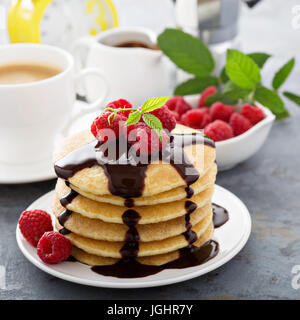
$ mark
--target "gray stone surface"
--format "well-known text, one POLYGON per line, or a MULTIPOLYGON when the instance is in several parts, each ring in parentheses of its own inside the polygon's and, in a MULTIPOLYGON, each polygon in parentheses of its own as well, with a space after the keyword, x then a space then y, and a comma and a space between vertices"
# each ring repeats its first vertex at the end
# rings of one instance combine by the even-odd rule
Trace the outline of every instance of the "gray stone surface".
MULTIPOLYGON (((275 124, 265 146, 252 158, 232 170, 218 174, 217 183, 233 192, 246 203, 253 219, 253 229, 250 239, 243 250, 230 262, 218 269, 202 277, 174 285, 158 288, 127 290, 119 290, 95 288, 73 284, 53 277, 41 271, 28 262, 18 249, 15 238, 15 229, 20 212, 34 200, 54 187, 54 181, 22 185, 0 185, 0 264, 6 268, 6 289, 0 291, 0 299, 155 299, 299 299, 300 292, 291 287, 292 274, 291 270, 294 265, 300 264, 300 202, 299 198, 300 182, 299 160, 300 156, 300 137, 299 132, 300 110, 288 102, 288 107, 292 114, 292 118, 275 124)), ((270 72, 294 55, 300 60, 299 44, 300 30, 294 30, 291 26, 292 13, 291 9, 298 1, 266 0, 253 11, 243 10, 243 18, 241 22, 241 33, 244 49, 248 51, 264 51, 275 53, 274 63, 269 63, 265 78, 269 79, 270 72)), ((297 69, 287 83, 287 88, 299 92, 300 68, 297 64, 297 69)))

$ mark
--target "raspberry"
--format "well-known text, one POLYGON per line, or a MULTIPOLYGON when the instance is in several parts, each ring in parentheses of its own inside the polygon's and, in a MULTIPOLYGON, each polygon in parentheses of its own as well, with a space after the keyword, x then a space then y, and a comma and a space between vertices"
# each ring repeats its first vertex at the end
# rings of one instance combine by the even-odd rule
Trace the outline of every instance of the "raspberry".
POLYGON ((232 138, 233 136, 233 131, 231 127, 225 122, 221 120, 215 120, 215 121, 207 125, 204 130, 204 133, 207 135, 216 142, 232 138))
POLYGON ((45 232, 53 230, 52 221, 50 215, 46 211, 40 210, 32 210, 28 211, 24 211, 21 215, 19 221, 19 227, 21 232, 24 237, 29 243, 35 247, 37 246, 38 242, 42 236, 45 232))
POLYGON ((210 108, 205 106, 202 106, 198 108, 200 110, 209 114, 210 114, 210 108))
POLYGON ((178 121, 180 120, 180 118, 179 114, 175 111, 171 111, 177 122, 178 121))
POLYGON ((48 264, 54 264, 59 263, 65 260, 70 256, 72 248, 71 242, 64 236, 60 233, 51 231, 52 232, 47 232, 43 235, 38 243, 37 250, 38 255, 42 261, 48 264))
POLYGON ((108 118, 112 113, 111 111, 105 111, 99 115, 93 122, 91 126, 91 130, 92 134, 96 137, 96 139, 102 142, 110 141, 114 140, 120 136, 121 128, 122 124, 128 119, 126 117, 120 114, 116 114, 115 119, 113 115, 110 119, 110 123, 109 125, 108 118), (110 129, 112 130, 107 130, 110 129))
POLYGON ((245 132, 251 128, 252 126, 251 122, 245 117, 244 116, 240 114, 235 112, 235 114, 234 112, 230 118, 229 123, 229 124, 231 127, 235 136, 237 136, 245 132))
POLYGON ((256 106, 253 106, 249 104, 245 104, 242 108, 240 113, 250 121, 252 125, 254 125, 264 119, 265 116, 263 110, 262 110, 256 106))
POLYGON ((210 86, 206 88, 202 93, 200 98, 198 102, 198 108, 206 105, 205 103, 207 98, 212 95, 216 93, 217 92, 217 88, 214 86, 210 86))
POLYGON ((167 106, 162 106, 162 107, 151 112, 149 112, 158 118, 159 118, 162 123, 163 128, 168 130, 170 133, 176 126, 176 120, 174 116, 167 106))
POLYGON ((212 118, 212 120, 216 120, 218 119, 227 122, 229 121, 230 117, 234 112, 234 108, 233 107, 229 105, 225 105, 221 102, 217 102, 213 104, 210 110, 210 114, 212 118))
POLYGON ((202 129, 208 124, 211 122, 211 118, 209 114, 204 110, 198 109, 193 109, 195 110, 191 110, 184 114, 181 119, 183 123, 187 126, 197 129, 202 129))
POLYGON ((180 96, 176 96, 168 100, 166 104, 169 109, 169 110, 177 112, 179 115, 180 116, 188 111, 192 109, 190 105, 186 102, 184 98, 180 96))
POLYGON ((149 128, 145 123, 139 122, 138 124, 132 125, 128 127, 128 142, 132 145, 134 149, 138 154, 145 155, 156 153, 166 147, 169 138, 165 131, 163 131, 162 136, 162 144, 160 141, 158 134, 153 130, 149 128))
MULTIPOLYGON (((124 99, 118 99, 120 100, 113 101, 109 103, 106 107, 107 108, 109 107, 115 109, 120 108, 124 109, 125 108, 133 108, 131 104, 131 103, 124 99)), ((121 111, 119 113, 127 118, 132 111, 121 111)))

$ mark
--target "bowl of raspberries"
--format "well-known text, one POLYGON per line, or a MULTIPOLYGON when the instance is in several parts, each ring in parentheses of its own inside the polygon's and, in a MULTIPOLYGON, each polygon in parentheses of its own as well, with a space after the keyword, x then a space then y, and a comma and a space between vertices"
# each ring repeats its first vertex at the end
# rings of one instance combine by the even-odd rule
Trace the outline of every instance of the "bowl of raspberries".
POLYGON ((203 131, 207 135, 215 141, 217 152, 217 162, 219 170, 227 170, 244 161, 256 153, 261 147, 265 141, 269 133, 275 118, 271 111, 256 103, 252 105, 248 103, 237 105, 227 105, 221 102, 216 102, 208 107, 205 103, 206 99, 211 95, 217 93, 217 87, 211 86, 204 90, 200 97, 197 95, 183 97, 175 96, 167 101, 167 105, 175 117, 177 122, 186 126, 203 131))

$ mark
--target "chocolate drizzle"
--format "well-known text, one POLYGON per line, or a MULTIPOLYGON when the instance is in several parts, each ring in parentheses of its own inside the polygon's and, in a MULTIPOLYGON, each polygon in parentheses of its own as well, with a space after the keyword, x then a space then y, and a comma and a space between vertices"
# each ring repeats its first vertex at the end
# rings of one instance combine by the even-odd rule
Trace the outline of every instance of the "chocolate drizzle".
POLYGON ((229 219, 229 215, 227 210, 221 206, 218 205, 214 203, 212 204, 213 214, 213 219, 214 227, 217 228, 218 228, 225 224, 229 219))
POLYGON ((125 236, 125 242, 123 246, 120 251, 122 258, 125 259, 133 258, 137 257, 139 249, 139 243, 140 237, 136 228, 136 226, 139 220, 140 220, 140 216, 135 210, 129 209, 124 212, 122 216, 122 221, 123 219, 124 224, 128 226, 128 229, 125 236))
POLYGON ((73 201, 74 199, 78 194, 77 192, 71 189, 71 191, 63 197, 60 200, 61 205, 64 207, 65 207, 73 201))
POLYGON ((186 194, 186 198, 189 199, 194 195, 194 190, 189 186, 185 188, 186 194))
POLYGON ((106 276, 110 276, 120 278, 139 278, 148 276, 159 273, 164 270, 173 269, 181 269, 191 267, 198 266, 208 261, 213 258, 218 254, 219 250, 219 246, 217 242, 212 239, 199 248, 194 246, 189 246, 180 250, 179 251, 179 257, 177 260, 173 261, 161 266, 153 266, 143 265, 136 261, 137 260, 132 259, 127 262, 122 259, 115 264, 110 266, 95 266, 91 268, 94 272, 106 276))
POLYGON ((132 208, 134 205, 134 200, 130 198, 126 199, 124 201, 124 206, 130 208, 132 208))
POLYGON ((61 226, 64 226, 65 224, 65 223, 72 213, 72 211, 71 211, 67 209, 61 213, 58 218, 58 220, 61 226))
POLYGON ((194 202, 190 201, 186 201, 185 204, 185 208, 187 212, 185 216, 186 226, 186 230, 183 234, 186 240, 188 241, 189 245, 190 245, 196 241, 197 239, 197 234, 192 230, 192 225, 190 222, 190 217, 191 213, 195 211, 197 209, 197 205, 194 202))
POLYGON ((71 233, 71 231, 65 228, 63 228, 59 230, 59 233, 63 234, 61 235, 66 235, 71 233))

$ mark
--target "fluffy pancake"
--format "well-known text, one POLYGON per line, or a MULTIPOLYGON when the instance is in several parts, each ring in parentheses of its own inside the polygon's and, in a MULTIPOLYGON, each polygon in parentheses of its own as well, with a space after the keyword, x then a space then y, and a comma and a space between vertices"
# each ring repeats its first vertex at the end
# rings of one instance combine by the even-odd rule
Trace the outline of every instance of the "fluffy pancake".
MULTIPOLYGON (((97 240, 114 241, 123 241, 125 237, 129 227, 123 224, 109 223, 105 222, 99 219, 92 219, 85 217, 78 213, 73 212, 64 223, 64 227, 72 232, 84 237, 97 240)), ((145 242, 162 240, 182 233, 186 231, 186 223, 185 216, 182 216, 175 219, 163 222, 150 224, 137 225, 136 228, 140 237, 140 241, 145 242)), ((202 220, 211 210, 211 204, 209 201, 207 204, 190 214, 190 224, 193 226, 202 220)), ((54 206, 54 214, 58 217, 65 209, 60 204, 58 200, 56 200, 54 206)))
MULTIPOLYGON (((125 242, 112 242, 85 238, 74 233, 70 233, 65 236, 70 240, 72 244, 88 253, 105 257, 121 258, 120 250, 121 250, 125 242)), ((170 252, 185 247, 189 244, 184 235, 178 235, 162 240, 158 241, 144 242, 139 242, 138 257, 148 256, 162 254, 170 252)), ((198 239, 205 232, 212 222, 212 211, 207 216, 198 223, 191 228, 196 234, 198 239)), ((57 228, 60 229, 58 222, 57 224, 57 228)))
MULTIPOLYGON (((99 265, 111 265, 119 261, 119 259, 106 257, 97 256, 86 252, 80 249, 73 245, 72 254, 78 261, 91 266, 99 265)), ((174 260, 178 259, 180 254, 178 250, 175 251, 158 255, 142 257, 135 259, 142 264, 149 265, 155 265, 157 266, 165 264, 174 260)), ((213 234, 213 227, 212 222, 207 229, 197 241, 192 245, 199 247, 211 239, 213 234)))
MULTIPOLYGON (((182 186, 187 185, 185 181, 171 164, 160 161, 156 161, 155 163, 150 163, 146 171, 146 174, 142 196, 146 197, 158 194, 182 186), (162 177, 166 177, 166 179, 162 179, 162 177)), ((95 165, 90 168, 85 168, 75 173, 69 180, 72 185, 85 192, 97 195, 110 195, 111 193, 108 187, 108 179, 102 167, 98 165, 95 165)), ((190 161, 199 172, 200 177, 204 175, 211 166, 215 159, 215 148, 204 144, 196 144, 183 147, 185 153, 190 161)), ((64 140, 55 151, 54 156, 54 160, 55 162, 64 157, 76 149, 94 140, 94 138, 90 131, 84 131, 71 136, 64 140)), ((174 131, 186 132, 191 130, 183 126, 179 126, 174 131)))
MULTIPOLYGON (((79 195, 74 198, 72 202, 66 206, 68 210, 79 213, 84 216, 93 219, 99 219, 106 222, 123 224, 122 216, 126 208, 124 207, 99 202, 86 198, 81 195, 79 195)), ((182 216, 186 213, 186 199, 182 200, 150 206, 145 206, 135 207, 131 208, 138 212, 140 217, 139 224, 143 224, 156 223, 173 219, 182 216)), ((199 208, 209 202, 213 193, 213 184, 200 193, 195 195, 191 198, 189 200, 195 203, 199 208)), ((71 190, 63 184, 66 191, 62 193, 59 187, 57 189, 57 198, 61 198, 71 190)))
MULTIPOLYGON (((132 198, 135 206, 140 206, 153 205, 163 203, 167 203, 179 200, 186 198, 186 192, 185 187, 180 187, 173 189, 169 190, 156 195, 146 197, 132 198)), ((214 162, 211 168, 200 178, 196 182, 190 186, 193 190, 195 195, 199 193, 205 189, 210 185, 214 183, 216 176, 217 170, 217 166, 214 162)), ((85 197, 96 201, 108 203, 123 206, 124 204, 124 199, 120 197, 112 195, 95 195, 88 192, 83 191, 75 186, 71 185, 70 187, 77 192, 85 197)), ((59 178, 57 188, 59 190, 59 194, 66 194, 69 190, 65 187, 65 183, 59 178)))

